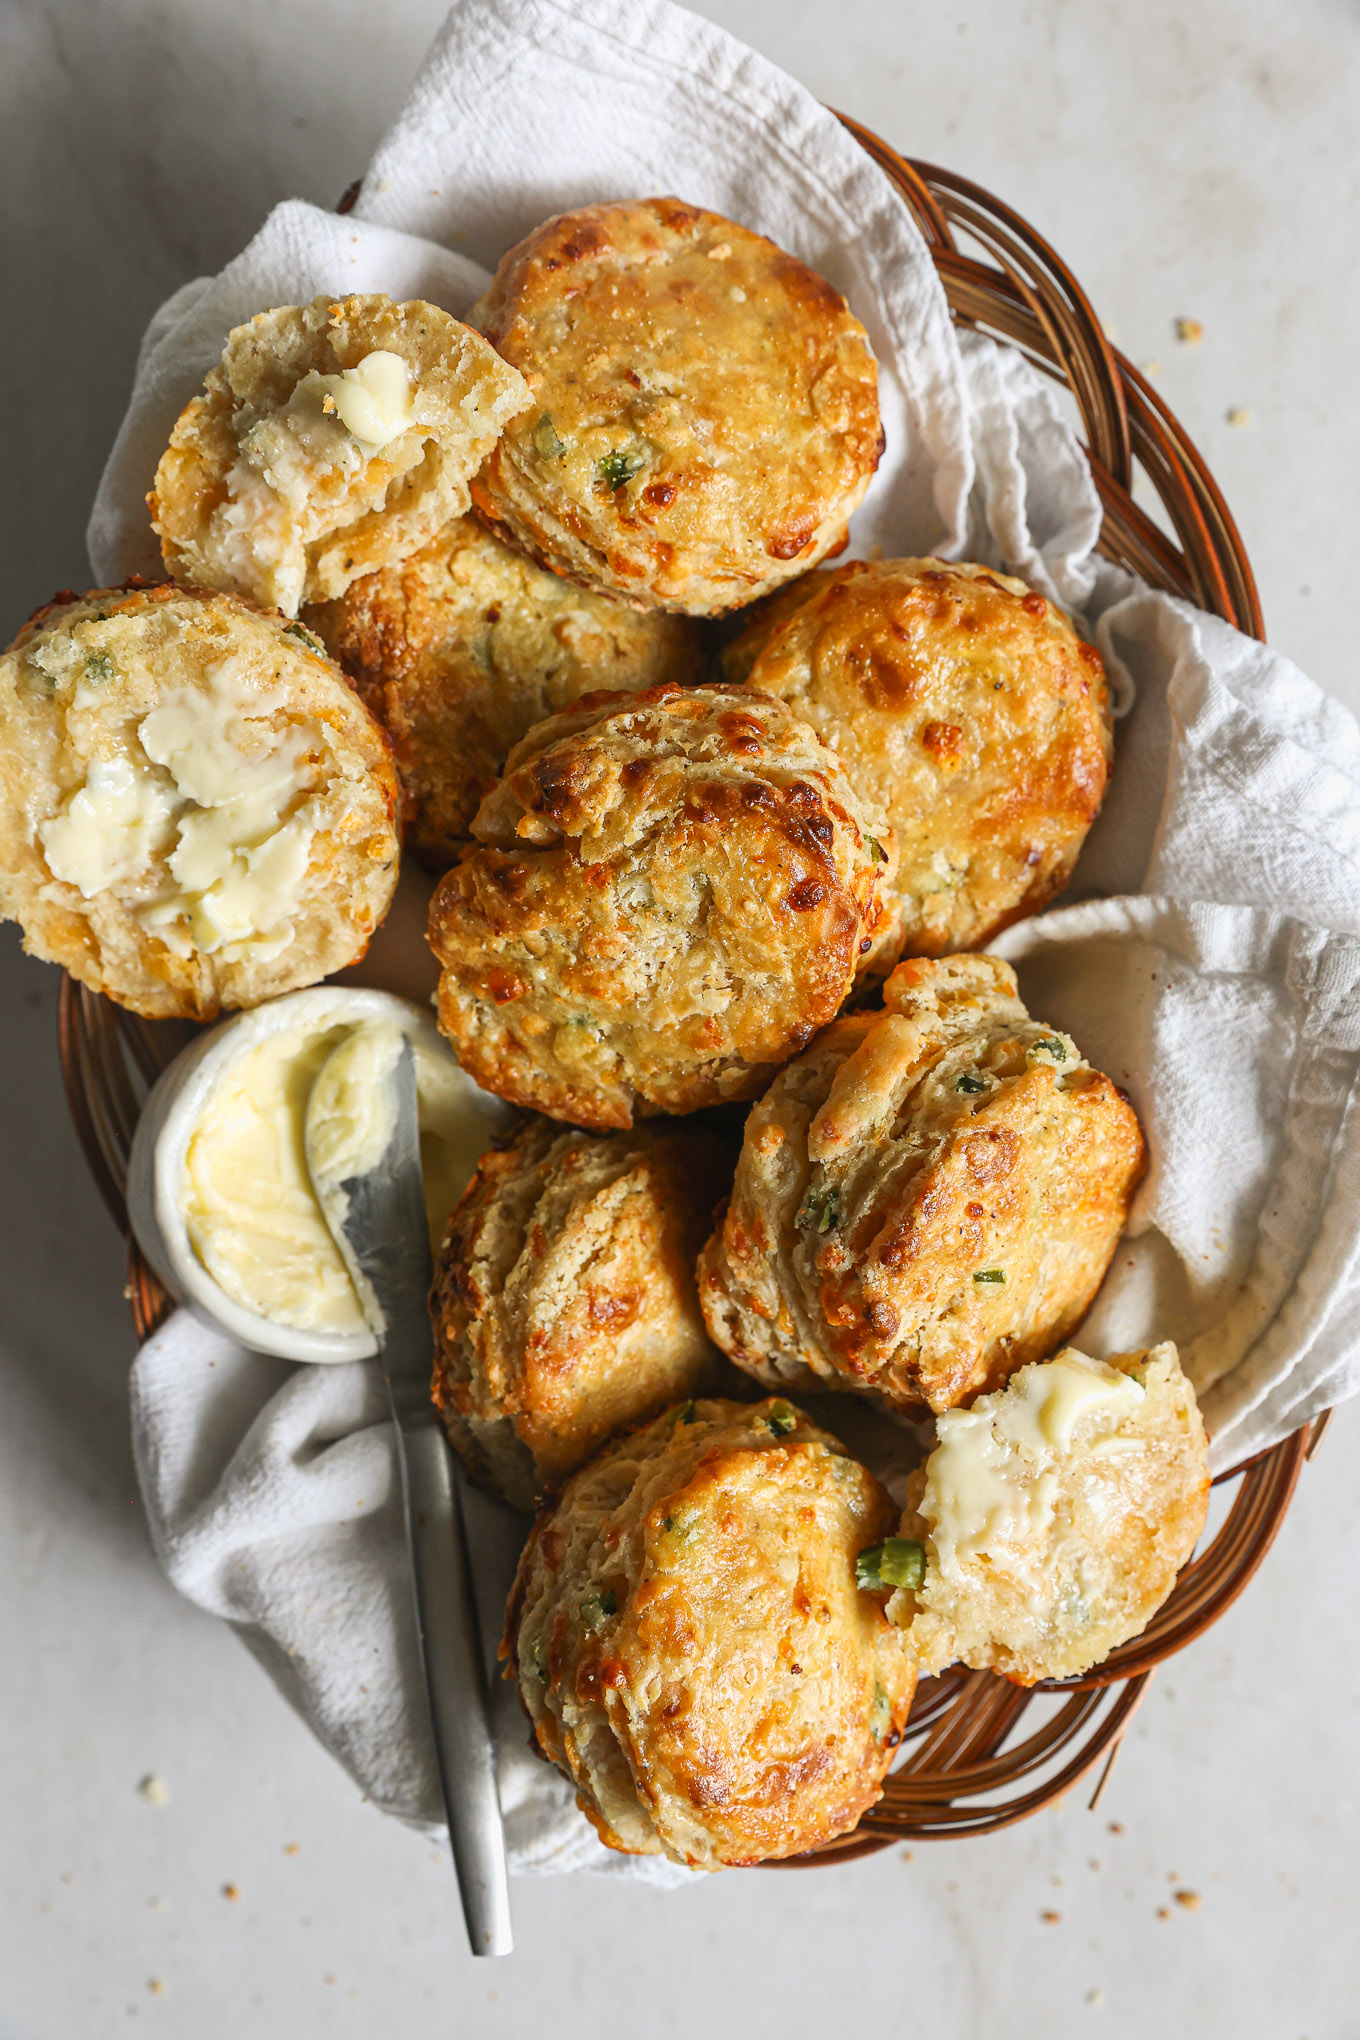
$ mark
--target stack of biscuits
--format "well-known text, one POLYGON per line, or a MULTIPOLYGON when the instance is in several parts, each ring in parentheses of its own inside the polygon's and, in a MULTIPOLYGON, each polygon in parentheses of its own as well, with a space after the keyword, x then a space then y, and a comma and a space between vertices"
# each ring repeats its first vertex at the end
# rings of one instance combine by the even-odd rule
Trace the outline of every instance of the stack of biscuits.
POLYGON ((1173 1345, 1098 1360, 1069 1345, 1108 1269, 1148 1157, 1132 1104, 1064 1031, 1029 1013, 989 940, 1063 891, 1109 781, 1113 729, 1102 661, 1046 596, 991 568, 927 558, 834 560, 883 453, 875 363, 864 328, 832 286, 755 232, 665 197, 592 206, 548 220, 508 252, 465 324, 429 305, 366 297, 268 309, 236 332, 174 429, 148 502, 170 580, 56 598, 0 658, 1 902, 35 950, 142 1014, 200 1019, 310 983, 354 961, 391 903, 400 847, 434 875, 427 936, 439 969, 438 1022, 466 1072, 522 1115, 481 1164, 447 1227, 433 1290, 437 1402, 469 1475, 535 1516, 508 1611, 505 1654, 537 1739, 609 1846, 713 1869, 802 1853, 849 1831, 881 1792, 922 1678, 956 1661, 1027 1683, 1081 1673, 1147 1625, 1204 1527, 1205 1433, 1173 1345), (893 1455, 924 1441, 899 1498, 835 1437, 836 1400, 893 1455))

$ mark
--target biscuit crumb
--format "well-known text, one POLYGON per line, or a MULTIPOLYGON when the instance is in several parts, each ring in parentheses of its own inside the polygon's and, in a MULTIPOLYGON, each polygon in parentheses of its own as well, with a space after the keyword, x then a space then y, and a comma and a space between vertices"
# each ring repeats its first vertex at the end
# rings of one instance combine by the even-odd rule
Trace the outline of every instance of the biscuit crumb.
POLYGON ((1095 2009, 1104 2004, 1105 1998, 1103 1990, 1096 1988, 1092 1988, 1085 1993, 1084 2002, 1095 2009))
POLYGON ((157 1977, 152 1977, 147 1980, 146 1988, 151 1995, 164 1995, 166 1987, 164 1981, 157 1977))
POLYGON ((1182 344, 1199 345, 1204 337, 1204 328, 1201 321, 1188 317, 1180 317, 1175 320, 1176 337, 1182 344))
POLYGON ((1234 406, 1229 408, 1225 414, 1226 421, 1231 427, 1240 428, 1248 426, 1252 423, 1253 415, 1249 408, 1241 406, 1234 406))
POLYGON ((1112 1821, 1107 1824, 1107 1831, 1113 1835, 1122 1835, 1125 1831, 1122 1823, 1116 1821, 1112 1821))
POLYGON ((147 1773, 139 1782, 136 1789, 148 1804, 160 1808, 167 1806, 170 1801, 170 1793, 168 1785, 164 1779, 153 1773, 147 1773))
POLYGON ((1042 1922, 1049 1925, 1061 1924, 1062 1916, 1060 1912, 1053 1910, 1044 1910, 1040 1916, 1042 1922))
POLYGON ((237 1901, 240 1895, 238 1886, 234 1883, 228 1882, 221 1887, 221 1894, 224 1899, 233 1902, 237 1901))
POLYGON ((1141 373, 1149 377, 1160 375, 1163 371, 1163 362, 1157 358, 1149 358, 1142 361, 1138 364, 1141 373))
POLYGON ((1090 1856, 1088 1859, 1088 1866, 1092 1872, 1098 1872, 1101 1868, 1100 1860, 1090 1856))
POLYGON ((1171 1915, 1169 1908, 1163 1907, 1159 1907, 1156 1912, 1156 1917, 1160 1920, 1164 1920, 1169 1919, 1171 1915))
POLYGON ((905 1862, 911 1862, 914 1858, 914 1852, 910 1849, 903 1849, 901 1852, 901 1859, 905 1862))
POLYGON ((1200 1893, 1192 1889, 1180 1888, 1173 1893, 1174 1900, 1178 1905, 1187 1910, 1198 1910, 1202 1904, 1202 1897, 1200 1893))
POLYGON ((283 1854, 290 1857, 298 1854, 300 1849, 300 1844, 295 1841, 291 1841, 283 1846, 283 1854))

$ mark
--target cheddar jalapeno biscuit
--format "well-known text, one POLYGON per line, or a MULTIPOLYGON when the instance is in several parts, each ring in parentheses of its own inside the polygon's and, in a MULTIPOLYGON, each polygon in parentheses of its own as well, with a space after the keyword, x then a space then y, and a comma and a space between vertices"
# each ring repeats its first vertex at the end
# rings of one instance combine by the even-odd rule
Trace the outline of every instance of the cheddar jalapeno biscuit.
POLYGON ((837 749, 846 770, 896 833, 899 865, 887 901, 896 921, 895 951, 929 955, 981 946, 1011 922, 1037 910, 1064 888, 1105 793, 1112 753, 1110 707, 1102 662, 1058 610, 1020 581, 979 567, 927 559, 853 563, 819 574, 803 599, 774 616, 763 644, 755 640, 759 622, 725 651, 726 668, 760 691, 777 696, 837 749))
POLYGON ((837 546, 883 451, 875 363, 863 328, 838 292, 800 262, 742 226, 671 197, 590 206, 549 220, 507 253, 471 319, 528 381, 533 401, 492 452, 473 486, 476 508, 494 527, 552 569, 636 603, 709 615, 751 600, 814 564, 837 546))
POLYGON ((976 1669, 992 1669, 1023 1685, 1080 1675, 1146 1628, 1189 1558, 1206 1520, 1209 1491, 1207 1444, 1193 1388, 1182 1373, 1173 1343, 1101 1362, 1070 1348, 1015 1373, 1004 1390, 938 1417, 938 1444, 908 1485, 908 1508, 885 1570, 905 1580, 886 1604, 922 1671, 933 1674, 958 1659, 976 1669))
POLYGON ((28 949, 147 1017, 205 1018, 307 985, 359 959, 388 904, 397 880, 396 776, 386 739, 315 638, 239 598, 202 589, 134 585, 61 598, 35 615, 0 660, 0 911, 22 924, 28 949))
POLYGON ((1111 1081, 1090 1067, 1069 1037, 1029 1018, 1008 965, 990 956, 899 964, 885 986, 887 1010, 841 1018, 781 1073, 749 1116, 728 1210, 700 1258, 700 1295, 711 1336, 732 1359, 768 1385, 821 1381, 867 1394, 891 1408, 947 1410, 1054 1349, 1086 1313, 1114 1252, 1146 1155, 1137 1117, 1111 1081))
POLYGON ((848 1831, 878 1798, 912 1700, 916 1671, 878 1596, 857 1586, 857 1557, 890 1529, 897 1511, 873 1476, 787 1402, 748 1405, 711 1400, 682 1405, 609 1446, 572 1478, 554 1507, 540 1516, 521 1562, 507 1620, 507 1652, 541 1749, 577 1786, 578 1802, 609 1847, 711 1869, 799 1854, 848 1831))
POLYGON ((389 732, 401 776, 403 838, 424 860, 442 869, 454 860, 467 837, 478 803, 494 784, 512 747, 534 724, 589 691, 605 687, 630 690, 702 678, 704 658, 696 622, 658 612, 642 613, 564 581, 503 544, 471 516, 453 520, 433 542, 397 565, 355 581, 338 601, 309 607, 303 615, 353 679, 366 704, 389 732))
POLYGON ((431 1304, 436 1335, 435 1398, 456 1448, 472 1475, 517 1506, 531 1507, 537 1493, 560 1482, 615 1432, 683 1397, 711 1388, 720 1361, 705 1332, 694 1283, 694 1259, 731 1175, 732 1153, 696 1128, 663 1127, 599 1136, 535 1117, 483 1158, 451 1219, 438 1260, 431 1304))
POLYGON ((369 295, 276 308, 231 331, 222 359, 177 421, 148 502, 168 570, 177 579, 242 593, 294 616, 301 602, 337 597, 354 580, 418 550, 469 503, 468 480, 505 424, 529 399, 523 380, 478 334, 433 305, 369 295))
POLYGON ((841 1006, 879 931, 878 874, 891 869, 870 817, 832 752, 782 705, 746 692, 701 686, 593 696, 537 726, 517 747, 473 823, 474 843, 443 878, 431 903, 430 942, 441 968, 438 1020, 474 1081, 505 1098, 596 1129, 629 1126, 635 1114, 674 1113, 753 1095, 841 1006))

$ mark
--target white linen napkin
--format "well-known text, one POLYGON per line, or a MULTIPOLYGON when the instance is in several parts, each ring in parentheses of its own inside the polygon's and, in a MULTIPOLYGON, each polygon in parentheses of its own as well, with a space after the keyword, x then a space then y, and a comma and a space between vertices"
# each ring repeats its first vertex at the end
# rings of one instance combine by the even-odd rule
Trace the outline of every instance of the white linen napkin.
MULTIPOLYGON (((587 200, 673 191, 764 230, 837 283, 868 327, 879 357, 888 452, 853 530, 853 553, 940 551, 1011 568, 1074 610, 1105 653, 1121 713, 1115 781, 1064 908, 1010 931, 997 947, 1015 960, 1028 998, 1134 1094, 1154 1155, 1125 1243, 1082 1337, 1097 1352, 1174 1336, 1202 1395, 1217 1469, 1261 1449, 1360 1384, 1360 1143, 1352 1107, 1360 1060, 1360 727, 1284 659, 1095 557, 1101 510, 1084 459, 1047 385, 1016 353, 975 334, 955 335, 931 260, 906 208, 849 134, 796 83, 708 22, 649 0, 466 0, 451 13, 347 220, 295 203, 279 207, 222 276, 186 286, 154 320, 89 526, 95 576, 112 581, 155 562, 143 499, 174 418, 237 321, 266 306, 354 288, 423 295, 464 312, 505 246, 549 213, 587 200)), ((306 1369, 246 1354, 180 1313, 142 1349, 133 1373, 133 1430, 152 1534, 166 1570, 188 1596, 230 1620, 323 1741, 379 1805, 419 1824, 437 1820, 437 1793, 419 1691, 389 1437, 375 1367, 306 1369)), ((515 1868, 611 1867, 664 1876, 664 1866, 606 1857, 557 1776, 527 1754, 512 1691, 501 1689, 502 1790, 515 1868)), ((491 1503, 476 1504, 485 1619, 494 1630, 521 1524, 491 1503)))

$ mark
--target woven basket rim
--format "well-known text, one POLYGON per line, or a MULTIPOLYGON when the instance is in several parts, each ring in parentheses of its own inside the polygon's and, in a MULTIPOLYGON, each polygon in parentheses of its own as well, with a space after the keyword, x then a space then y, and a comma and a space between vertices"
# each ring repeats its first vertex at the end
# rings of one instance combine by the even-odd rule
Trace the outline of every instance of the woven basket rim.
MULTIPOLYGON (((955 173, 904 157, 861 122, 837 116, 894 185, 921 228, 957 324, 976 327, 1018 348, 1040 371, 1067 386, 1082 416, 1085 449, 1104 510, 1100 550, 1152 583, 1222 617, 1249 636, 1265 638, 1259 600, 1242 539, 1212 475, 1169 407, 1109 340, 1079 284, 1048 243, 1005 203, 955 173), (1131 498, 1135 465, 1141 467, 1175 530, 1177 544, 1131 498), (960 247, 960 234, 982 250, 985 259, 960 247)), ((1249 1584, 1284 1520, 1297 1480, 1328 1422, 1326 1414, 1219 1480, 1239 1483, 1225 1522, 1183 1571, 1170 1598, 1146 1630, 1083 1679, 1025 1689, 957 1666, 920 1687, 899 1762, 879 1802, 852 1833, 823 1849, 767 1868, 815 1867, 864 1855, 898 1842, 991 1832, 1027 1817, 1061 1797, 1104 1760, 1092 1806, 1099 1798, 1127 1727, 1160 1662, 1201 1636, 1249 1584), (1017 1739, 1023 1714, 1040 1698, 1053 1703, 1048 1720, 1017 1739)), ((148 1336, 173 1305, 129 1235, 124 1189, 132 1135, 146 1091, 186 1036, 174 1023, 145 1022, 63 975, 59 1001, 58 1048, 71 1115, 88 1167, 114 1222, 128 1239, 128 1300, 139 1339, 148 1336)), ((359 193, 355 183, 337 208, 348 212, 359 193)))

